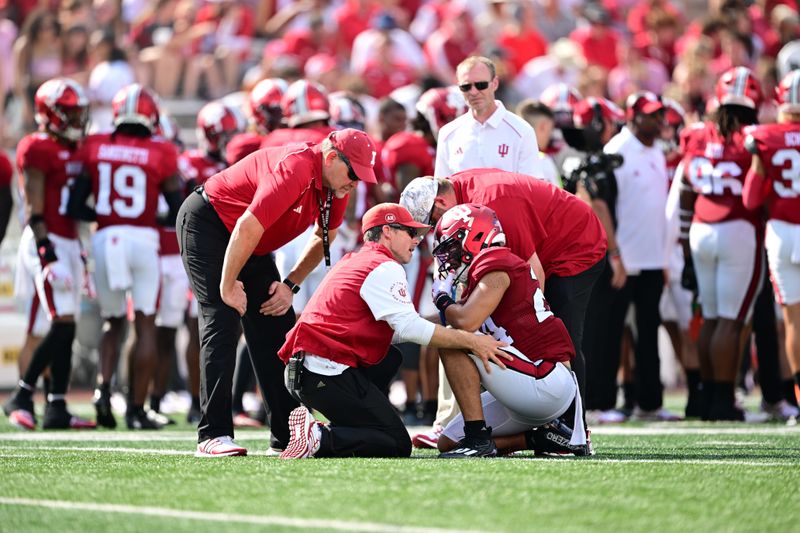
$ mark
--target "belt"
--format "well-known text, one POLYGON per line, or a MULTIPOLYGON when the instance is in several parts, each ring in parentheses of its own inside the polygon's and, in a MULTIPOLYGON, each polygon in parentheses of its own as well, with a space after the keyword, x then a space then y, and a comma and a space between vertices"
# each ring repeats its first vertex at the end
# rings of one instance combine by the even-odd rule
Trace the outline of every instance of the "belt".
POLYGON ((210 204, 210 201, 208 196, 204 189, 202 185, 195 188, 195 192, 199 194, 202 198, 206 204, 210 204))

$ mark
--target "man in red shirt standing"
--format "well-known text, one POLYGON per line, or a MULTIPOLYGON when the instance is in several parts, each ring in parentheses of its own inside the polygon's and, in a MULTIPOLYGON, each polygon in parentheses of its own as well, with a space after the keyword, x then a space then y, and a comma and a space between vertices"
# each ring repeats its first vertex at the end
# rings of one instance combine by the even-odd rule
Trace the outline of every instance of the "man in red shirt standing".
POLYGON ((318 144, 296 144, 259 150, 238 163, 214 176, 185 201, 178 215, 177 229, 182 259, 200 308, 201 370, 201 398, 202 416, 198 430, 197 457, 246 455, 246 449, 235 443, 231 410, 231 387, 240 317, 260 388, 271 410, 272 449, 284 449, 289 440, 288 414, 297 404, 288 393, 282 379, 283 365, 276 355, 294 321, 292 298, 300 284, 324 256, 329 264, 329 244, 343 220, 348 195, 360 180, 376 183, 373 167, 376 154, 368 135, 356 130, 346 129, 332 133, 318 144), (312 223, 316 223, 315 235, 289 274, 281 281, 271 253, 299 235, 312 223))
POLYGON ((293 459, 316 457, 408 457, 411 452, 411 442, 405 426, 383 391, 399 367, 401 356, 398 350, 390 348, 393 339, 438 347, 470 350, 488 368, 490 361, 505 369, 501 358, 511 358, 499 349, 506 344, 488 336, 440 326, 421 318, 414 307, 402 265, 408 262, 429 226, 414 221, 409 212, 398 204, 384 203, 369 209, 361 220, 365 244, 360 251, 346 255, 329 274, 307 305, 298 323, 289 333, 278 355, 286 364, 286 387, 307 406, 318 410, 331 421, 330 427, 318 423, 305 406, 296 408, 289 417, 292 439, 280 458, 293 459))
POLYGON ((573 368, 582 391, 585 381, 584 361, 581 349, 585 313, 594 284, 604 269, 607 244, 605 232, 600 222, 589 206, 577 197, 550 184, 527 175, 492 169, 471 169, 454 174, 448 178, 416 178, 402 193, 400 203, 408 208, 416 220, 425 223, 438 221, 447 210, 461 203, 473 203, 486 206, 495 211, 504 230, 507 245, 515 255, 530 263, 555 315, 564 322, 576 349, 573 368))

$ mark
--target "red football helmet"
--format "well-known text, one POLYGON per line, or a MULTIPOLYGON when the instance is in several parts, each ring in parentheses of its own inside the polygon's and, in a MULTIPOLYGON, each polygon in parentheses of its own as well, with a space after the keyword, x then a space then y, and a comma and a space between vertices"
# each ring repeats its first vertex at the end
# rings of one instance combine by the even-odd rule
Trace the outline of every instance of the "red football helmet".
POLYGON ((351 128, 365 131, 366 123, 366 112, 361 102, 353 95, 345 91, 337 91, 329 95, 331 121, 335 127, 340 129, 351 128))
POLYGON ((38 125, 58 136, 71 141, 79 141, 84 135, 89 116, 89 101, 83 88, 75 81, 65 78, 56 78, 44 82, 35 93, 35 120, 38 125))
POLYGON ((539 100, 553 111, 556 127, 561 128, 567 128, 574 127, 574 120, 573 113, 575 107, 583 98, 579 91, 565 83, 557 83, 546 88, 540 96, 539 100))
POLYGON ((450 86, 443 88, 432 88, 422 94, 416 104, 416 109, 419 114, 423 116, 428 123, 431 131, 434 137, 438 137, 438 132, 442 127, 467 111, 467 106, 463 96, 456 86, 450 86))
POLYGON ((214 101, 203 106, 198 114, 196 132, 200 149, 207 153, 221 153, 224 157, 224 149, 230 138, 243 129, 243 120, 237 110, 219 101, 214 101))
POLYGON ((113 123, 115 127, 124 124, 135 124, 143 126, 152 133, 156 133, 159 122, 159 108, 157 96, 149 89, 137 83, 135 83, 122 88, 117 92, 112 101, 113 123))
POLYGON ((776 89, 776 100, 781 111, 792 113, 800 113, 800 70, 793 70, 784 77, 776 89))
POLYGON ((583 129, 590 125, 595 116, 595 108, 597 108, 602 118, 612 122, 622 122, 626 118, 624 113, 615 103, 605 98, 589 97, 582 100, 575 105, 573 111, 574 126, 579 129, 583 129))
POLYGON ((740 66, 732 68, 723 73, 717 82, 715 90, 715 95, 720 105, 737 105, 757 110, 763 101, 763 95, 760 83, 749 68, 740 66))
POLYGON ((330 107, 327 92, 321 85, 305 80, 298 80, 291 84, 282 98, 281 105, 284 117, 289 127, 292 128, 315 121, 323 120, 327 121, 330 117, 330 107))
POLYGON ((679 103, 671 98, 663 97, 662 101, 665 107, 665 122, 670 126, 677 128, 679 128, 683 126, 685 122, 685 111, 679 103))
POLYGON ((476 204, 460 204, 448 210, 439 221, 435 229, 435 235, 436 245, 432 253, 439 263, 439 271, 441 275, 455 270, 462 266, 467 270, 474 258, 482 249, 495 245, 505 245, 505 235, 494 211, 487 207, 476 204))
POLYGON ((250 93, 248 101, 249 109, 252 117, 256 124, 267 131, 271 131, 279 127, 282 118, 281 101, 288 88, 288 84, 285 80, 278 78, 271 78, 269 79, 264 79, 254 86, 250 93))

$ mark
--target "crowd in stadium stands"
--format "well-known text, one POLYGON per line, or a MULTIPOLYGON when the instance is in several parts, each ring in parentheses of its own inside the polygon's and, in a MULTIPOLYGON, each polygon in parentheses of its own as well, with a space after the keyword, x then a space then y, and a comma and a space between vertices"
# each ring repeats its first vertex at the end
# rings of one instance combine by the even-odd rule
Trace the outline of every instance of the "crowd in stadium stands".
MULTIPOLYGON (((20 383, 3 409, 16 427, 36 429, 34 393, 42 377, 47 399, 42 428, 116 428, 112 394, 127 390, 125 422, 132 429, 160 429, 173 421, 162 413, 162 398, 177 381, 192 397, 187 420, 200 425, 199 456, 247 454, 233 441, 233 427, 263 427, 266 423, 281 429, 271 451, 284 457, 311 457, 323 438, 325 455, 336 445, 306 411, 287 418, 297 404, 274 381, 279 346, 241 346, 231 354, 243 331, 226 325, 225 355, 210 356, 221 345, 215 317, 221 306, 236 308, 247 338, 260 336, 257 315, 272 315, 270 331, 287 335, 333 264, 366 245, 360 222, 372 206, 399 202, 413 216, 414 228, 432 226, 427 237, 413 236, 413 257, 394 260, 405 268, 408 298, 421 316, 443 325, 465 324, 460 308, 470 309, 466 277, 444 282, 440 238, 454 237, 436 224, 461 203, 485 203, 504 237, 476 248, 505 247, 530 264, 534 315, 562 321, 571 349, 552 356, 564 365, 573 404, 495 448, 489 423, 506 421, 483 396, 484 419, 473 401, 462 415, 457 400, 471 397, 464 392, 459 366, 432 347, 401 341, 390 351, 407 398, 395 415, 407 426, 426 426, 413 440, 414 447, 439 447, 445 457, 492 455, 529 447, 541 453, 591 454, 590 426, 631 420, 797 421, 800 384, 800 14, 796 2, 786 0, 0 0, 0 243, 14 211, 21 226, 15 294, 30 319, 19 363, 20 383), (228 198, 234 182, 252 170, 280 181, 290 163, 272 161, 298 143, 322 155, 324 170, 304 170, 320 191, 342 185, 318 202, 302 195, 280 206, 299 215, 318 216, 251 248, 272 281, 262 308, 241 300, 233 284, 209 303, 208 279, 224 279, 233 253, 245 232, 245 202, 228 198), (95 422, 72 415, 65 402, 82 300, 94 300, 105 325, 98 343, 95 422), (188 274, 194 244, 174 232, 180 206, 208 207, 228 226, 219 245, 220 272, 188 274), (683 413, 664 408, 658 327, 665 327, 682 371, 678 380, 687 390, 683 413), (370 136, 358 150, 372 150, 368 180, 335 132, 352 128, 370 136), (740 392, 752 389, 754 375, 761 392, 760 410, 744 410, 740 392), (179 122, 188 102, 195 136, 181 131, 179 122), (258 411, 245 411, 243 396, 259 388, 258 411), (178 331, 189 331, 177 354, 178 331), (122 351, 129 367, 118 376, 122 351)), ((341 357, 300 359, 309 375, 338 376, 347 366, 341 357)), ((258 179, 236 184, 260 198, 258 179)), ((504 328, 482 328, 500 341, 510 338, 504 328)), ((392 243, 395 237, 372 231, 374 243, 392 243)), ((506 315, 501 304, 487 320, 506 315)))

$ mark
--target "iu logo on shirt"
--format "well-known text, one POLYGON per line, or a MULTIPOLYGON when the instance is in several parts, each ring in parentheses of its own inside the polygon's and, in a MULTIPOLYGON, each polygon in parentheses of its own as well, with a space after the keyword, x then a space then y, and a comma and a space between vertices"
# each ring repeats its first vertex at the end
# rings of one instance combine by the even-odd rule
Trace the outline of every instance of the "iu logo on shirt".
POLYGON ((506 144, 502 144, 498 146, 498 153, 502 159, 503 158, 509 153, 509 146, 506 144))

